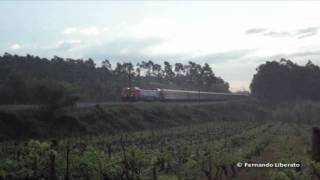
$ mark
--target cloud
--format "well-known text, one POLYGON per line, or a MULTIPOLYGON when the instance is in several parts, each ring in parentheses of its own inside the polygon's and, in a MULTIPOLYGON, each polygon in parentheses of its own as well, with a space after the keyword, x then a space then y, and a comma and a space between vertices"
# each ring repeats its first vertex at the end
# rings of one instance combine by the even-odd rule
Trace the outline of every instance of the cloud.
POLYGON ((289 53, 280 53, 269 56, 261 57, 263 56, 258 56, 250 57, 250 60, 255 62, 256 63, 261 64, 266 61, 273 61, 273 60, 277 61, 281 59, 282 58, 289 59, 296 63, 304 64, 309 60, 313 61, 311 62, 316 62, 318 65, 320 62, 320 50, 315 50, 313 51, 304 51, 289 53))
POLYGON ((246 35, 260 34, 260 35, 272 37, 278 38, 279 37, 287 37, 291 36, 291 33, 284 31, 278 32, 280 31, 272 31, 265 28, 249 28, 251 29, 247 29, 245 32, 246 35), (269 30, 268 31, 268 32, 265 31, 269 30))
POLYGON ((268 36, 277 38, 286 37, 288 37, 292 35, 288 32, 285 32, 284 30, 284 32, 270 31, 262 34, 265 36, 268 36))
POLYGON ((148 48, 161 44, 164 41, 160 38, 137 38, 128 37, 124 38, 119 38, 106 43, 98 44, 88 47, 83 48, 85 49, 81 49, 85 58, 90 57, 101 60, 107 58, 113 59, 116 61, 130 60, 134 61, 138 61, 145 60, 149 58, 152 58, 152 56, 148 54, 145 50, 148 48))
POLYGON ((256 51, 255 49, 242 49, 238 50, 232 50, 230 51, 213 53, 202 56, 200 56, 192 59, 197 60, 198 63, 200 59, 201 62, 212 63, 224 63, 229 60, 235 60, 243 58, 252 53, 256 51))
POLYGON ((12 45, 9 47, 9 49, 14 51, 15 50, 21 49, 21 45, 16 43, 12 45))
POLYGON ((289 56, 296 57, 305 57, 316 56, 320 56, 320 50, 318 51, 308 51, 300 52, 289 54, 289 56))
POLYGON ((296 32, 296 36, 300 39, 316 35, 318 32, 319 28, 317 27, 307 27, 309 28, 301 29, 297 30, 296 32))
POLYGON ((67 27, 69 28, 65 28, 63 31, 63 34, 72 34, 77 32, 79 30, 77 28, 73 27, 67 27))
POLYGON ((99 31, 101 30, 96 27, 88 27, 86 28, 80 29, 79 32, 84 35, 98 35, 102 32, 99 31))
POLYGON ((267 29, 263 28, 253 28, 246 30, 245 34, 249 35, 252 34, 260 34, 266 36, 277 38, 286 37, 295 37, 299 39, 300 39, 316 35, 318 32, 319 28, 317 27, 307 27, 309 28, 299 29, 294 32, 282 31, 276 31, 270 30, 267 32, 266 33, 267 29))
POLYGON ((88 58, 90 57, 97 60, 102 60, 106 58, 116 62, 130 61, 133 62, 139 62, 143 60, 151 60, 161 63, 165 60, 175 62, 186 62, 190 60, 199 63, 222 63, 231 60, 235 60, 243 58, 252 53, 256 51, 255 49, 243 49, 220 52, 206 54, 204 55, 195 54, 192 52, 168 52, 154 53, 154 49, 166 42, 166 39, 160 38, 150 37, 138 38, 130 37, 121 38, 115 39, 109 42, 98 44, 88 47, 88 46, 82 49, 77 49, 83 53, 83 57, 88 58))
POLYGON ((245 34, 258 34, 266 31, 268 29, 262 28, 252 28, 247 30, 246 30, 245 34))
POLYGON ((54 49, 56 50, 60 50, 67 51, 71 49, 79 46, 81 42, 80 40, 61 40, 63 41, 59 41, 54 49))
POLYGON ((94 26, 90 27, 68 27, 63 30, 62 33, 66 35, 81 35, 92 36, 96 36, 106 32, 109 30, 107 27, 97 27, 94 26))

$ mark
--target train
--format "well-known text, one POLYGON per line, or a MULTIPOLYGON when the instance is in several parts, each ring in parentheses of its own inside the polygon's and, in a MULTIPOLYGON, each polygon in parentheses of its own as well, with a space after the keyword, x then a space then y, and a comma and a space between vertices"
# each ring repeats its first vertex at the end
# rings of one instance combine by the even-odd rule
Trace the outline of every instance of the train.
POLYGON ((144 89, 137 87, 127 87, 122 89, 121 93, 121 97, 122 101, 213 101, 234 100, 248 98, 249 96, 248 94, 232 93, 219 93, 215 92, 193 91, 182 90, 164 89, 154 89, 152 90, 148 89, 144 89))

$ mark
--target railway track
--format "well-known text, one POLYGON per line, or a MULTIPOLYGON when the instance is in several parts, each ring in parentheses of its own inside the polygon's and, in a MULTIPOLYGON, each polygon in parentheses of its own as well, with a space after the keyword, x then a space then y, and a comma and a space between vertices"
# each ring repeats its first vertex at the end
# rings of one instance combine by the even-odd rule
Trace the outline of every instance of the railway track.
MULTIPOLYGON (((93 107, 97 105, 106 106, 114 106, 131 105, 136 106, 155 105, 193 105, 216 104, 225 103, 228 101, 203 101, 199 102, 197 101, 191 102, 187 102, 183 101, 185 102, 87 102, 77 103, 76 106, 78 108, 86 108, 93 107)), ((10 111, 29 110, 36 109, 40 107, 40 105, 36 104, 9 104, 7 105, 0 105, 0 111, 10 111)))

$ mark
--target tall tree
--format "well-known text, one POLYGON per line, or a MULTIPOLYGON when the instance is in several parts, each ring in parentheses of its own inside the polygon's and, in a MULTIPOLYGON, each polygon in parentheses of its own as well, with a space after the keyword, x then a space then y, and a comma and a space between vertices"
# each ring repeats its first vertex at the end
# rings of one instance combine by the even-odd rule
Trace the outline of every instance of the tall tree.
POLYGON ((250 86, 252 95, 260 99, 271 101, 289 101, 299 99, 303 99, 320 100, 320 96, 318 92, 320 91, 320 72, 319 67, 315 66, 312 62, 308 62, 305 66, 301 66, 296 64, 289 60, 281 59, 279 62, 275 61, 270 62, 268 61, 257 68, 257 72, 254 76, 250 86))
MULTIPOLYGON (((157 88, 173 88, 191 90, 197 89, 200 81, 198 78, 199 72, 202 73, 202 78, 209 77, 211 72, 208 65, 201 66, 193 62, 187 64, 175 63, 174 73, 170 63, 166 61, 162 66, 152 61, 143 61, 137 64, 135 69, 131 63, 117 63, 115 68, 111 68, 111 64, 109 60, 104 60, 101 67, 96 67, 93 59, 84 60, 82 59, 63 58, 56 56, 50 59, 42 58, 31 55, 22 56, 5 53, 2 57, 0 54, 0 104, 9 103, 37 103, 36 93, 35 89, 43 82, 48 81, 55 83, 71 84, 80 88, 77 92, 83 101, 109 101, 118 100, 122 88, 131 85, 137 85, 144 89, 157 88), (149 83, 157 79, 161 81, 157 83, 149 83), (169 83, 163 83, 163 77, 169 83)), ((226 91, 229 89, 221 78, 216 78, 216 82, 210 87, 208 87, 208 91, 215 91, 217 85, 226 91)), ((315 84, 317 77, 308 80, 309 84, 315 84)), ((310 62, 308 68, 317 71, 310 62)), ((304 91, 305 94, 309 94, 314 91, 304 91)), ((310 70, 303 73, 310 73, 314 75, 310 70)), ((53 85, 49 87, 63 87, 53 85)), ((208 78, 204 84, 208 84, 208 78)))
POLYGON ((109 71, 113 70, 112 69, 112 66, 109 60, 107 59, 105 59, 102 63, 102 67, 109 71))
POLYGON ((161 65, 154 63, 153 63, 152 67, 152 71, 154 76, 157 77, 157 78, 159 82, 162 78, 162 69, 161 65))
POLYGON ((204 86, 206 90, 209 90, 213 84, 217 82, 216 78, 213 72, 211 66, 210 68, 209 64, 205 63, 203 67, 202 66, 202 70, 201 74, 203 79, 204 86))
POLYGON ((164 74, 166 81, 167 82, 171 81, 175 76, 175 75, 172 69, 172 65, 167 61, 164 61, 164 74))

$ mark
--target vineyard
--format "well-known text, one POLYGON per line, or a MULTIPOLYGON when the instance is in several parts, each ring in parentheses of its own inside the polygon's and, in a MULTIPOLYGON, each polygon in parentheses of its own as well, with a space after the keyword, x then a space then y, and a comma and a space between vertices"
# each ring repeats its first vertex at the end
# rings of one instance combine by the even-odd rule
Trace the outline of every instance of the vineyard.
POLYGON ((88 180, 140 180, 148 179, 155 180, 179 180, 185 179, 195 180, 199 179, 210 180, 239 179, 295 179, 317 179, 320 166, 311 159, 310 151, 311 147, 311 126, 293 123, 275 122, 259 122, 248 120, 244 121, 218 121, 196 125, 190 125, 181 127, 167 128, 161 130, 141 131, 114 135, 69 137, 59 140, 52 139, 43 141, 37 140, 31 140, 24 142, 3 142, 0 146, 0 179, 45 179, 56 180, 60 179, 71 180, 79 179, 88 180), (295 168, 237 168, 237 162, 263 163, 268 162, 301 163, 303 167, 295 168))

